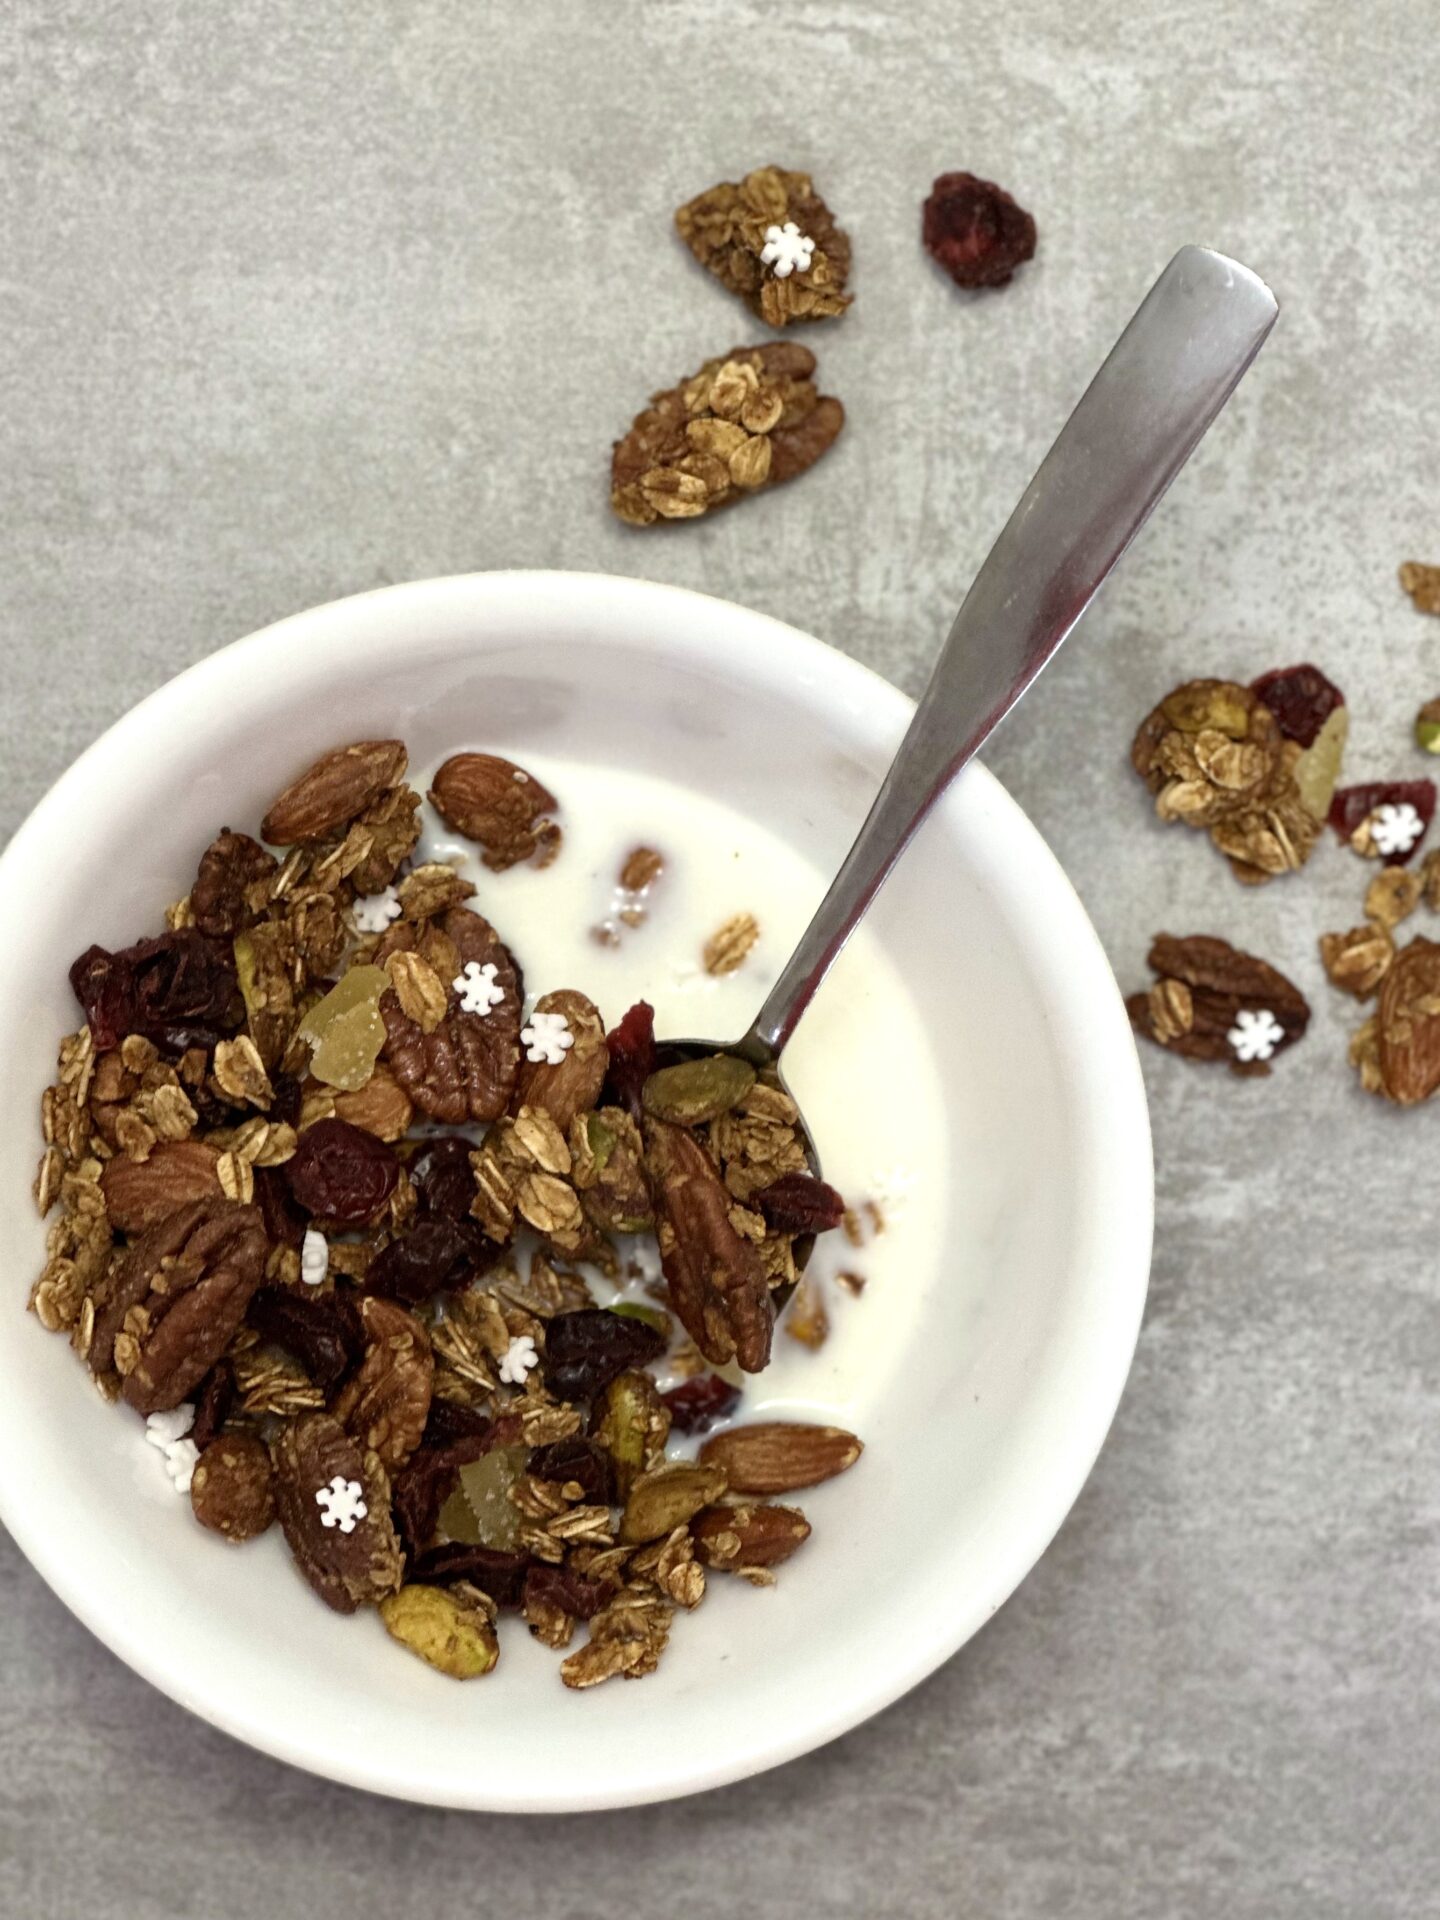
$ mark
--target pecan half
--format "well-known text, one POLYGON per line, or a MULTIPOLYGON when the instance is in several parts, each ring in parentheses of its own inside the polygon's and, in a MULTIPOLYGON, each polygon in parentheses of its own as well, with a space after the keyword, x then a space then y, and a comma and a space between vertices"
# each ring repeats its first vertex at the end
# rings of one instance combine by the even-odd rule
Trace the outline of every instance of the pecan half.
POLYGON ((229 1346, 263 1277, 268 1247, 259 1209, 216 1199, 193 1201, 144 1233, 123 1259, 111 1297, 96 1320, 90 1351, 90 1364, 97 1373, 120 1372, 124 1399, 144 1415, 177 1407, 195 1389, 229 1346))
POLYGON ((262 838, 276 846, 310 845, 328 839, 335 831, 356 818, 402 779, 408 762, 405 746, 399 740, 373 740, 353 743, 324 755, 276 798, 261 824, 262 838))
POLYGON ((754 1247, 740 1237, 729 1219, 730 1197, 705 1147, 682 1127, 650 1119, 645 1130, 647 1164, 654 1197, 663 1270, 677 1316, 708 1361, 717 1366, 736 1358, 744 1371, 759 1372, 769 1359, 774 1312, 764 1272, 754 1247))
POLYGON ((521 1059, 511 1102, 512 1112, 526 1105, 546 1111, 562 1132, 567 1132, 578 1115, 589 1112, 598 1100, 608 1069, 609 1057, 603 1020, 593 1002, 576 990, 562 989, 543 995, 536 1003, 535 1012, 564 1014, 573 1042, 558 1063, 521 1059))
MULTIPOLYGON (((520 978, 509 953, 490 924, 466 908, 455 908, 445 914, 439 928, 456 957, 453 976, 436 967, 449 993, 448 1008, 440 1024, 428 1033, 405 1014, 393 990, 382 995, 380 1009, 387 1033, 384 1055, 394 1075, 414 1103, 428 1118, 452 1125, 494 1120, 506 1110, 520 1063, 519 1033, 523 1018, 520 978), (484 1015, 463 1011, 451 980, 468 963, 496 966, 495 981, 504 997, 484 1015)), ((392 929, 392 950, 415 940, 413 928, 392 929)))
POLYGON ((451 757, 438 769, 428 797, 447 824, 482 846, 484 865, 497 872, 532 858, 554 841, 549 816, 559 808, 556 799, 534 776, 498 755, 466 751, 451 757))
POLYGON ((298 1568, 320 1598, 335 1611, 348 1614, 400 1588, 403 1560, 389 1512, 390 1490, 384 1468, 374 1454, 366 1454, 331 1415, 313 1412, 284 1426, 274 1445, 276 1505, 281 1525, 298 1568), (334 1503, 316 1499, 338 1481, 342 1495, 351 1487, 358 1488, 358 1497, 347 1502, 348 1531, 334 1513, 334 1503))
POLYGON ((845 420, 840 400, 819 394, 814 384, 815 356, 799 345, 779 343, 740 349, 706 363, 695 376, 656 396, 613 449, 610 504, 618 516, 634 526, 649 526, 661 520, 689 519, 791 478, 813 465, 837 438, 845 420))
POLYGON ((1381 990, 1377 1019, 1378 1064, 1384 1093, 1397 1104, 1412 1105, 1428 1099, 1440 1086, 1440 944, 1417 936, 1395 956, 1381 990))
POLYGON ((1303 1038, 1311 1013, 1307 1002, 1292 982, 1271 965, 1212 936, 1177 937, 1160 933, 1152 944, 1147 962, 1159 977, 1154 988, 1126 999, 1133 1028, 1154 1043, 1191 1060, 1227 1062, 1236 1074, 1250 1076, 1269 1074, 1268 1058, 1303 1038), (1269 1014, 1279 1030, 1267 1053, 1247 1060, 1232 1038, 1243 1015, 1269 1014))
POLYGON ((359 1370, 332 1402, 332 1415, 367 1449, 373 1451, 389 1471, 401 1467, 421 1441, 430 1407, 434 1370, 430 1339, 418 1319, 387 1298, 371 1296, 360 1302, 360 1314, 368 1348, 359 1370))

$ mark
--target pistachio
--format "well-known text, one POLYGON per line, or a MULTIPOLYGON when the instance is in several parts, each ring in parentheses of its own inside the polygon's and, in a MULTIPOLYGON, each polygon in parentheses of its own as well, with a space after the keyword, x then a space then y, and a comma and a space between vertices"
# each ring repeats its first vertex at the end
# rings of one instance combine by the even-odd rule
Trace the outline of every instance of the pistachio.
POLYGON ((619 1533, 621 1542, 639 1544, 662 1538, 678 1526, 687 1525, 704 1507, 714 1504, 726 1490, 726 1473, 719 1467, 698 1462, 679 1462, 659 1466, 635 1481, 626 1500, 619 1533))
POLYGON ((446 1589, 413 1583, 382 1600, 378 1609, 389 1634, 437 1671, 460 1680, 483 1676, 494 1668, 498 1658, 498 1641, 494 1625, 479 1608, 466 1608, 446 1589))
POLYGON ((645 1110, 655 1118, 686 1126, 699 1126, 734 1108, 749 1092, 755 1081, 755 1070, 735 1055, 721 1053, 707 1058, 685 1061, 658 1071, 645 1081, 641 1096, 645 1110))
POLYGON ((669 1413, 650 1374, 626 1370, 612 1381, 598 1402, 592 1428, 593 1435, 608 1452, 614 1464, 619 1494, 624 1497, 649 1463, 662 1455, 671 1424, 669 1413))

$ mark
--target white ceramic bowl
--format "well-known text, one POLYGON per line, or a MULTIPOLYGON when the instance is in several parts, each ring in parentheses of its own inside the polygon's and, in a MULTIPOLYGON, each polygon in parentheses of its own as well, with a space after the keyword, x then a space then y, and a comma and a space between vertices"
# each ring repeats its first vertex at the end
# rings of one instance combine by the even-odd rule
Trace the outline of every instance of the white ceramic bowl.
POLYGON ((267 1752, 335 1779, 419 1801, 492 1810, 572 1810, 644 1802, 725 1783, 806 1752, 875 1713, 933 1671, 993 1614, 1041 1554, 1080 1491, 1113 1416, 1138 1332, 1150 1252, 1152 1189, 1146 1110, 1129 1028, 1101 947, 1055 860, 999 784, 977 766, 958 782, 882 895, 871 921, 928 1021, 948 1107, 946 1226, 905 1296, 863 1302, 899 1334, 844 1400, 869 1445, 861 1467, 817 1496, 824 1523, 774 1592, 714 1591, 651 1678, 576 1696, 560 1687, 549 1656, 512 1628, 500 1672, 480 1686, 454 1686, 400 1655, 370 1617, 343 1622, 312 1599, 273 1538, 238 1553, 189 1523, 127 1417, 94 1396, 69 1349, 22 1311, 43 1239, 28 1196, 38 1150, 33 1118, 59 1035, 77 1023, 64 971, 81 943, 135 938, 190 882, 198 851, 221 821, 246 824, 317 749, 338 739, 399 734, 419 767, 466 743, 640 764, 778 826, 824 872, 837 864, 907 724, 910 702, 856 663, 764 615, 672 588, 605 576, 499 573, 392 587, 292 617, 206 660, 148 698, 87 752, 44 799, 0 860, 8 932, 0 956, 0 1244, 8 1287, 0 1334, 0 1517, 57 1595, 119 1656, 184 1706, 267 1752))

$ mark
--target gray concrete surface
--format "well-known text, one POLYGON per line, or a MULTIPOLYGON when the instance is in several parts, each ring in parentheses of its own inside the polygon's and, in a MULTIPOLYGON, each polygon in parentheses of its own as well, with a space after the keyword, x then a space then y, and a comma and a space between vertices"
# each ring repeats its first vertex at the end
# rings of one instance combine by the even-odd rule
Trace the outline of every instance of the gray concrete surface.
POLYGON ((1091 368, 1164 258, 1189 239, 1226 246, 1268 276, 1286 305, 1280 333, 1083 632, 988 756, 1070 870, 1128 986, 1156 927, 1226 933, 1287 967, 1316 999, 1314 1037, 1268 1083, 1242 1084, 1148 1057, 1159 1166, 1159 1236, 1149 1314, 1129 1392, 1099 1469, 1052 1551, 994 1623, 911 1700, 782 1774, 673 1807, 538 1825, 410 1810, 312 1781, 230 1743, 147 1689, 74 1624, 9 1545, 0 1546, 0 1911, 22 1917, 314 1916, 867 1914, 1344 1920, 1439 1913, 1440 1303, 1431 1194, 1439 1114, 1381 1112, 1353 1091, 1343 1060, 1347 1016, 1320 979, 1314 934, 1355 920, 1366 874, 1332 846, 1305 876, 1257 894, 1238 889, 1204 843, 1153 827, 1123 759, 1135 719, 1176 679, 1314 656, 1350 688, 1356 776, 1416 771, 1407 718, 1440 684, 1440 626, 1413 614, 1393 578, 1404 557, 1438 558, 1435 335, 1439 45, 1433 8, 1397 0, 1005 0, 651 0, 650 5, 369 0, 12 0, 0 13, 0 758, 0 831, 7 831, 94 733, 176 669, 278 614, 380 581, 507 564, 627 570, 714 590, 797 621, 917 690, 954 601, 1091 368), (668 210, 703 184, 773 158, 812 168, 856 240, 856 308, 810 338, 852 424, 823 472, 713 524, 629 534, 604 509, 606 449, 648 391, 754 330, 669 238, 668 210), (1039 217, 1040 257, 1003 296, 958 298, 918 251, 917 205, 935 171, 963 165, 1005 181, 1039 217))

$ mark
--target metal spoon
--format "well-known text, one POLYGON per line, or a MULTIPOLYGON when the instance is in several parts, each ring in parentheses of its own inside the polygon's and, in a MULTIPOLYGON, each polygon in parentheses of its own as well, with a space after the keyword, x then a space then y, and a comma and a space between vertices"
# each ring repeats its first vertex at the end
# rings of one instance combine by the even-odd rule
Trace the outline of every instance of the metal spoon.
MULTIPOLYGON (((1160 275, 1068 420, 977 575, 964 601, 885 781, 843 864, 747 1034, 734 1043, 692 1039, 665 1044, 666 1061, 734 1053, 781 1084, 779 1058, 818 987, 923 819, 1052 657, 1232 393, 1274 324, 1279 306, 1268 288, 1243 265, 1212 251, 1185 246, 1160 275)), ((802 1114, 807 1151, 817 1175, 820 1161, 802 1114)), ((814 1244, 794 1246, 800 1271, 814 1244)), ((778 1312, 794 1287, 773 1294, 778 1312)))

